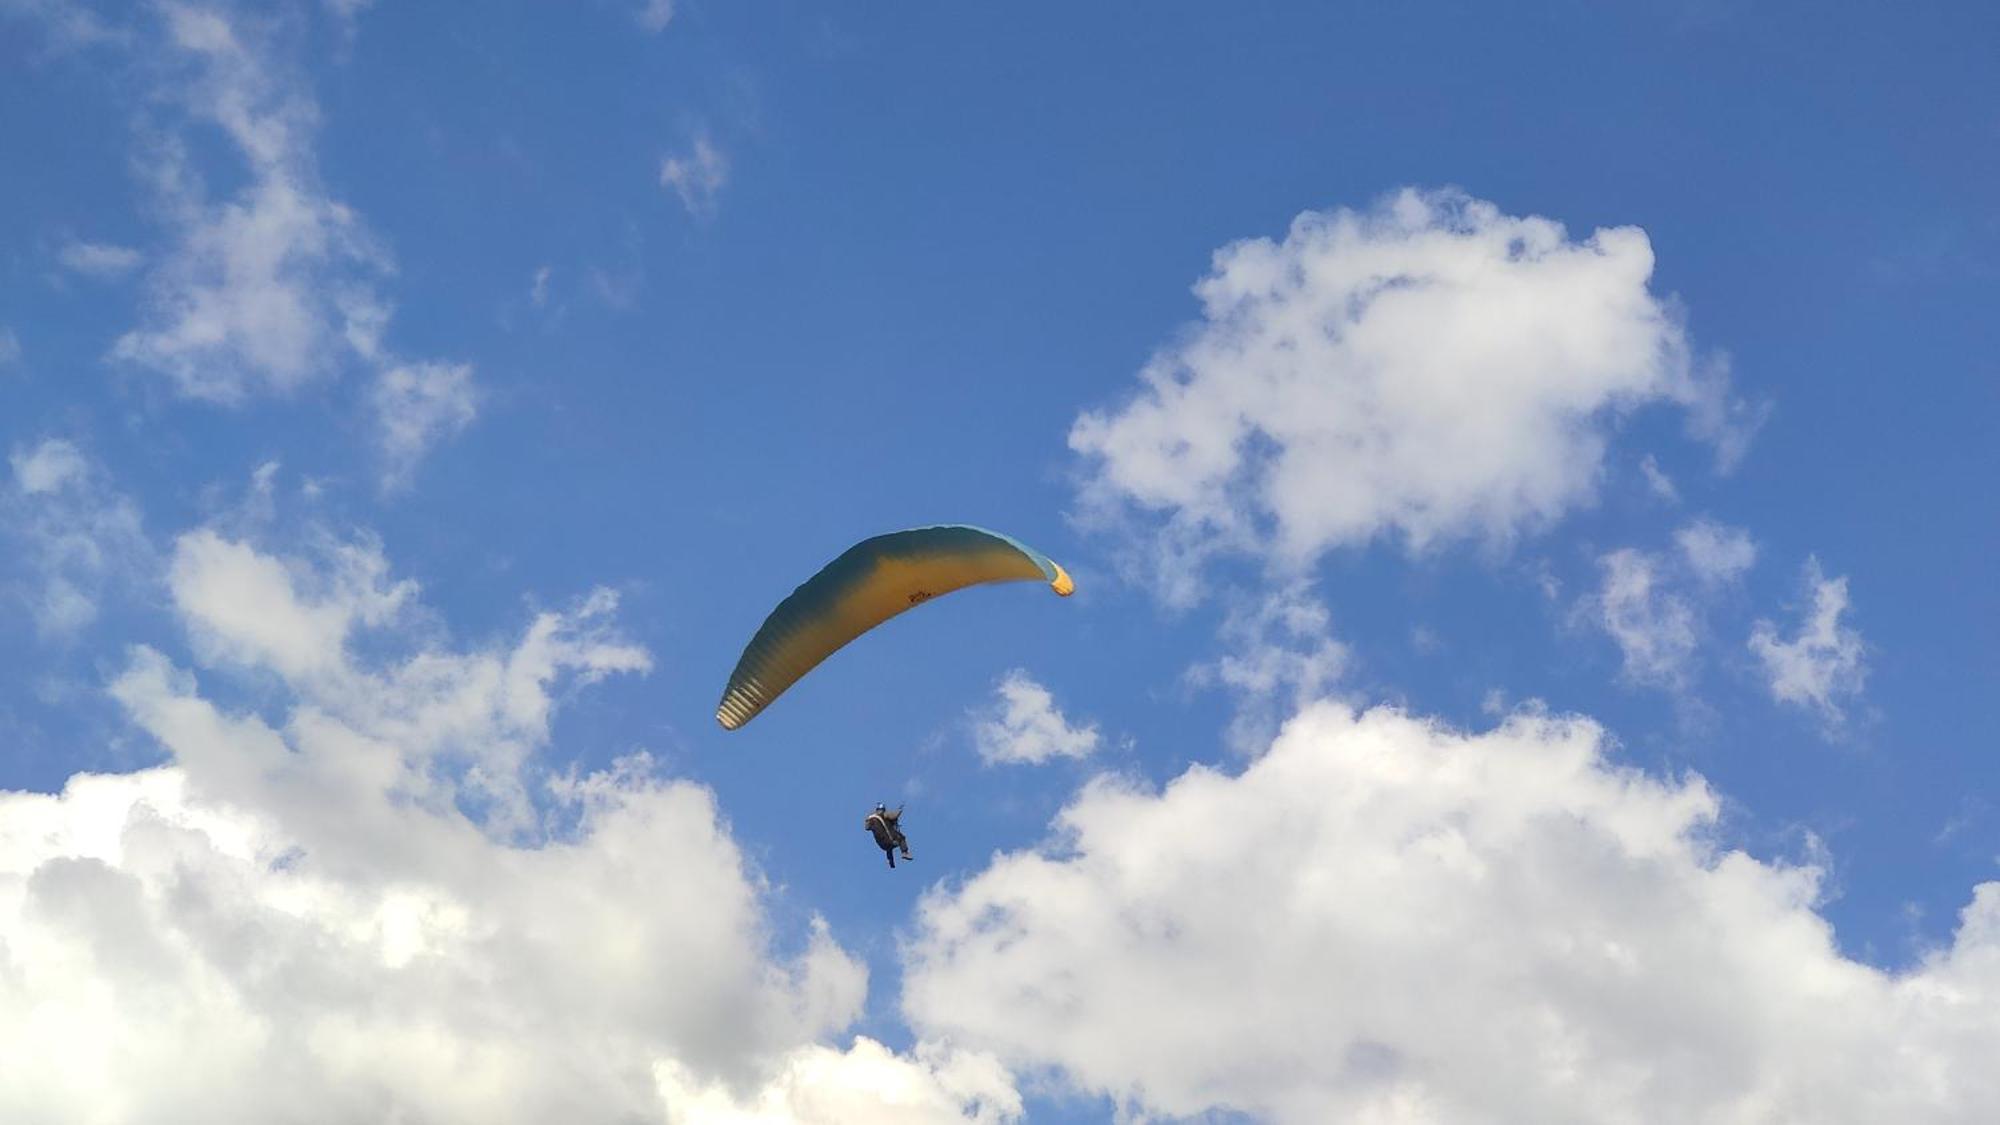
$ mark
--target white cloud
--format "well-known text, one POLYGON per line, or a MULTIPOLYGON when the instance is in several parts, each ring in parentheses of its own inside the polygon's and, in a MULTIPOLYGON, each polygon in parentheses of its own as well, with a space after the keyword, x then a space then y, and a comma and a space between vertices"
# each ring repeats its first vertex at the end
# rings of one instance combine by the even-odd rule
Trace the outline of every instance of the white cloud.
POLYGON ((1757 548, 1747 532, 1702 517, 1683 526, 1673 535, 1677 550, 1672 554, 1656 554, 1629 547, 1610 551, 1597 559, 1602 578, 1599 589, 1579 601, 1575 613, 1606 632, 1616 642, 1622 655, 1622 674, 1629 682, 1684 693, 1691 687, 1701 646, 1708 636, 1707 619, 1716 602, 1754 564, 1757 548))
POLYGON ((661 185, 674 191, 690 214, 704 217, 714 212, 718 194, 728 179, 728 161, 704 133, 696 136, 691 149, 688 153, 663 159, 659 175, 661 185))
POLYGON ((380 373, 373 398, 385 457, 384 485, 391 488, 406 483, 420 460, 434 444, 465 429, 476 417, 478 400, 469 364, 416 363, 391 366, 380 373))
POLYGON ((585 273, 592 292, 607 307, 623 312, 632 309, 636 303, 644 283, 644 271, 636 266, 628 269, 610 270, 600 267, 592 267, 585 273))
POLYGON ((325 6, 336 19, 350 23, 358 18, 360 14, 373 5, 376 0, 325 0, 325 6))
MULTIPOLYGON (((187 122, 161 114, 140 162, 158 195, 174 245, 148 269, 142 323, 117 339, 112 357, 163 374, 184 397, 234 404, 261 393, 287 394, 359 364, 379 372, 371 403, 379 413, 385 484, 403 484, 426 449, 470 423, 472 411, 471 367, 461 363, 403 361, 382 345, 393 307, 378 285, 394 266, 354 211, 330 195, 321 179, 314 144, 320 112, 301 74, 287 63, 275 37, 294 24, 242 19, 227 5, 164 2, 149 10, 162 20, 164 44, 186 81, 162 87, 156 105, 181 107, 187 122), (242 163, 242 186, 226 199, 211 198, 189 153, 189 122, 218 128, 242 163)), ((77 243, 63 249, 63 260, 74 269, 108 275, 134 266, 138 256, 125 248, 77 243)), ((366 3, 332 0, 328 7, 336 23, 346 29, 366 3)))
POLYGON ((1773 699, 1814 710, 1829 727, 1837 727, 1845 721, 1844 702, 1860 695, 1866 676, 1863 639, 1858 631, 1839 622, 1849 605, 1846 577, 1826 579, 1816 558, 1809 558, 1804 571, 1804 584, 1814 603, 1791 641, 1781 640, 1776 626, 1766 619, 1755 622, 1748 646, 1761 662, 1773 699))
POLYGON ((1363 212, 1340 210, 1302 214, 1281 243, 1255 238, 1219 250, 1212 273, 1196 286, 1205 318, 1145 366, 1138 396, 1118 410, 1086 413, 1073 426, 1069 443, 1090 465, 1082 499, 1091 515, 1164 522, 1152 560, 1170 597, 1190 597, 1189 571, 1214 550, 1251 550, 1296 567, 1329 549, 1393 534, 1415 551, 1462 537, 1500 542, 1545 525, 1593 498, 1615 419, 1652 403, 1678 404, 1697 433, 1732 450, 1742 442, 1722 365, 1698 363, 1672 307, 1648 289, 1654 259, 1645 233, 1630 227, 1599 230, 1579 242, 1549 219, 1507 217, 1490 204, 1453 193, 1410 190, 1363 212))
POLYGON ((1655 497, 1669 504, 1679 503, 1680 498, 1678 490, 1672 479, 1659 466, 1656 459, 1650 454, 1642 459, 1641 470, 1649 489, 1655 497))
POLYGON ((691 1079, 684 1067, 670 1061, 655 1067, 670 1125, 926 1125, 947 1120, 984 1124, 1018 1119, 1022 1101, 1005 1069, 991 1057, 921 1044, 913 1057, 899 1056, 874 1040, 860 1036, 846 1053, 815 1045, 795 1050, 769 1082, 744 1097, 722 1084, 691 1079))
POLYGON ((1598 561, 1604 579, 1599 590, 1583 606, 1618 645, 1623 659, 1623 675, 1634 683, 1677 689, 1686 687, 1699 637, 1698 615, 1691 601, 1662 580, 1657 559, 1637 549, 1625 548, 1602 555, 1598 561))
POLYGON ((88 464, 75 445, 63 439, 47 439, 29 452, 15 451, 9 458, 17 486, 26 494, 35 495, 55 492, 82 478, 88 470, 88 464))
POLYGON ((675 12, 675 0, 643 0, 636 17, 641 27, 650 32, 657 33, 663 30, 670 22, 675 12))
POLYGON ((919 1034, 994 1053, 1017 1071, 1051 1071, 1067 1086, 1112 1097, 1133 1114, 1189 1115, 1227 1110, 1274 1122, 1967 1122, 2000 1102, 2000 882, 1979 886, 1951 944, 1896 974, 1843 957, 1816 905, 1820 869, 1761 861, 1713 841, 1718 800, 1698 777, 1662 781, 1606 762, 1601 731, 1588 721, 1520 712, 1486 734, 1465 734, 1381 708, 1360 715, 1331 703, 1309 706, 1236 777, 1197 765, 1157 794, 1106 778, 1086 787, 1058 817, 1056 837, 1039 850, 1002 854, 973 879, 928 893, 906 952, 904 1011, 919 1034))
POLYGON ((59 50, 77 50, 105 44, 124 42, 130 37, 125 30, 105 22, 89 5, 78 0, 0 0, 0 13, 15 13, 38 20, 49 33, 51 46, 59 50))
POLYGON ((1725 526, 1706 519, 1698 519, 1677 531, 1675 538, 1683 559, 1704 586, 1723 585, 1737 581, 1754 565, 1757 553, 1754 542, 1745 530, 1725 526))
POLYGON ((1229 651, 1217 660, 1190 668, 1188 679, 1196 685, 1222 687, 1237 696, 1237 707, 1226 736, 1230 747, 1243 754, 1262 750, 1276 733, 1280 719, 1308 699, 1322 698, 1347 670, 1352 656, 1346 646, 1330 637, 1330 613, 1308 586, 1299 584, 1233 607, 1219 632, 1229 651))
POLYGON ((14 541, 11 559, 25 585, 27 607, 44 637, 69 637, 96 621, 103 597, 116 585, 136 581, 152 566, 152 549, 143 532, 137 507, 108 483, 103 474, 74 443, 52 437, 27 450, 15 449, 9 456, 14 488, 0 494, 0 532, 14 541))
POLYGON ((18 336, 10 326, 0 326, 0 369, 17 365, 21 359, 22 351, 18 336))
POLYGON ((372 543, 331 546, 322 565, 282 560, 204 528, 182 535, 176 543, 167 580, 174 600, 199 651, 211 662, 231 662, 247 667, 268 666, 290 681, 321 680, 346 670, 346 645, 358 627, 388 624, 416 593, 414 582, 387 582, 388 563, 372 543))
POLYGON ((167 46, 195 67, 197 77, 181 98, 192 115, 221 129, 243 159, 248 180, 234 199, 208 201, 176 135, 167 133, 148 157, 176 230, 177 244, 150 273, 147 323, 118 340, 114 356, 168 375, 182 394, 231 403, 257 391, 287 392, 336 372, 354 293, 373 306, 372 281, 387 268, 386 260, 349 208, 329 197, 321 183, 312 143, 319 110, 297 79, 241 34, 222 9, 185 4, 162 5, 167 46))
POLYGON ((660 777, 643 753, 590 773, 547 761, 556 700, 599 676, 647 669, 649 656, 617 635, 609 593, 535 617, 513 641, 454 652, 404 627, 414 588, 391 579, 376 547, 325 543, 312 559, 280 559, 205 529, 177 541, 169 589, 211 678, 256 676, 258 712, 219 704, 213 688, 154 649, 134 647, 110 694, 170 756, 162 766, 124 775, 74 775, 60 794, 0 793, 0 1119, 11 1120, 314 1120, 647 1121, 844 1120, 1010 1120, 1019 1097, 992 1059, 930 1045, 899 1057, 864 1039, 842 1052, 821 1044, 859 1015, 866 973, 819 921, 795 937, 776 932, 763 907, 763 883, 732 840, 706 788, 660 777))
POLYGON ((549 284, 552 270, 550 266, 544 265, 537 268, 533 276, 530 293, 531 304, 538 309, 546 306, 549 294, 549 284))
POLYGON ((996 686, 997 701, 975 712, 973 726, 974 744, 981 758, 989 764, 1006 763, 1038 764, 1058 757, 1082 758, 1097 750, 1101 740, 1095 724, 1073 725, 1056 706, 1052 694, 1024 671, 1017 669, 1008 672, 996 686))
POLYGON ((139 252, 131 248, 117 245, 74 240, 65 244, 58 253, 59 260, 66 269, 88 277, 104 280, 121 278, 136 268, 142 260, 139 252))
POLYGON ((489 808, 485 819, 498 830, 528 831, 533 823, 532 781, 522 773, 545 733, 552 705, 544 685, 560 677, 587 684, 611 673, 645 671, 651 663, 644 651, 618 641, 608 625, 617 600, 611 591, 599 590, 570 612, 539 614, 511 652, 452 655, 426 651, 382 673, 356 666, 348 650, 352 637, 396 622, 415 597, 414 583, 389 581, 387 563, 373 542, 320 544, 318 561, 282 560, 203 528, 179 537, 168 582, 197 654, 210 664, 234 670, 274 673, 318 709, 374 729, 412 761, 463 769, 460 787, 489 808))

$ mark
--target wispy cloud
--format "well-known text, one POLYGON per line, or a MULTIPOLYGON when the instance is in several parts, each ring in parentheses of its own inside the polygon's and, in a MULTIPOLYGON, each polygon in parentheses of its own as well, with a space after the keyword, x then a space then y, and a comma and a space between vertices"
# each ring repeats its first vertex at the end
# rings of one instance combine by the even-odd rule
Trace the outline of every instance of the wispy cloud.
POLYGON ((169 120, 159 126, 148 157, 161 201, 175 228, 175 244, 149 272, 146 322, 119 339, 112 353, 120 360, 164 373, 185 396, 231 403, 257 392, 288 392, 337 372, 352 308, 385 306, 373 283, 389 269, 386 255, 348 207, 328 195, 321 181, 313 145, 319 109, 300 79, 267 46, 248 39, 224 9, 184 4, 162 6, 166 48, 190 65, 193 78, 170 92, 191 118, 220 128, 242 161, 248 178, 236 196, 209 200, 179 132, 169 120))
POLYGON ((87 463, 76 446, 66 440, 49 439, 27 451, 16 450, 9 458, 17 487, 27 495, 42 495, 56 492, 83 477, 87 469, 87 463))
POLYGON ((374 402, 384 453, 383 487, 393 489, 407 485, 416 465, 433 446, 468 427, 477 416, 478 396, 473 383, 471 366, 464 364, 426 363, 397 365, 381 372, 375 387, 374 402))
POLYGON ((1845 724, 1845 704, 1861 695, 1867 673, 1864 642, 1859 631, 1840 622, 1849 607, 1847 578, 1826 578, 1816 557, 1806 562, 1802 581, 1811 601, 1792 640, 1782 639, 1774 622, 1757 620, 1748 644, 1761 663, 1773 699, 1815 712, 1830 730, 1845 724))
POLYGON ((1685 563, 1704 586, 1724 585, 1737 581, 1754 566, 1757 556, 1756 545, 1746 530, 1728 527, 1708 519, 1698 519, 1677 530, 1675 542, 1685 563))
POLYGON ((650 32, 657 33, 663 31, 675 15, 675 0, 643 0, 636 14, 636 18, 640 26, 650 32))
MULTIPOLYGON (((149 69, 159 76, 143 120, 140 165, 167 227, 168 247, 147 261, 128 247, 77 241, 58 251, 66 269, 106 279, 143 268, 144 296, 139 324, 117 338, 110 355, 122 363, 157 373, 182 397, 235 405, 262 394, 288 395, 357 367, 375 373, 377 391, 366 400, 376 409, 386 479, 406 482, 423 451, 469 422, 471 368, 463 364, 403 359, 384 342, 394 305, 381 286, 394 270, 388 253, 353 210, 328 193, 315 148, 321 112, 286 36, 303 34, 298 21, 260 21, 221 3, 163 2, 127 13, 173 65, 149 69), (226 196, 212 195, 190 139, 197 129, 218 129, 242 174, 221 179, 242 185, 226 196), (385 400, 405 408, 383 411, 385 400)), ((366 4, 336 0, 328 8, 337 21, 350 21, 366 4)))
POLYGON ((715 211, 719 193, 727 182, 729 169, 727 158, 712 144, 705 132, 696 136, 688 153, 663 158, 658 178, 662 186, 675 192, 688 212, 697 217, 711 216, 715 211))
POLYGON ((11 540, 8 556, 28 591, 28 608, 42 637, 72 637, 97 620, 103 600, 120 586, 141 583, 154 558, 136 504, 112 486, 106 473, 71 440, 51 438, 10 452, 11 487, 0 492, 0 541, 11 540))
POLYGON ((1649 490, 1655 497, 1669 504, 1677 504, 1680 500, 1679 491, 1672 479, 1659 465, 1655 457, 1649 454, 1642 459, 1640 468, 1649 490))
POLYGON ((71 272, 99 280, 116 279, 129 274, 141 264, 142 256, 133 248, 112 244, 81 241, 70 241, 57 252, 60 263, 71 272))
POLYGON ((1571 616, 1603 631, 1619 647, 1622 678, 1628 683, 1667 690, 1681 696, 1683 703, 1694 704, 1692 692, 1701 663, 1701 649, 1711 636, 1709 617, 1729 591, 1736 589, 1757 558, 1756 545, 1747 531, 1697 517, 1675 531, 1673 552, 1654 552, 1628 547, 1605 552, 1596 559, 1600 578, 1597 588, 1577 601, 1571 616))
POLYGON ((1599 588, 1582 606, 1617 645, 1622 656, 1622 675, 1633 683, 1679 690, 1687 688, 1700 635, 1697 611, 1690 599, 1662 578, 1661 560, 1642 551, 1626 548, 1607 553, 1598 560, 1603 579, 1599 588))
POLYGON ((1219 686, 1237 698, 1227 735, 1228 746, 1241 753, 1254 753, 1270 743, 1282 717, 1306 703, 1324 697, 1347 671, 1352 658, 1348 648, 1331 634, 1331 616, 1323 601, 1306 584, 1296 584, 1232 606, 1218 634, 1227 652, 1215 660, 1193 666, 1186 679, 1197 686, 1219 686))
POLYGON ((72 51, 110 44, 125 44, 132 39, 131 33, 115 21, 104 19, 88 0, 0 0, 0 14, 18 14, 34 18, 46 29, 53 47, 62 51, 72 51))

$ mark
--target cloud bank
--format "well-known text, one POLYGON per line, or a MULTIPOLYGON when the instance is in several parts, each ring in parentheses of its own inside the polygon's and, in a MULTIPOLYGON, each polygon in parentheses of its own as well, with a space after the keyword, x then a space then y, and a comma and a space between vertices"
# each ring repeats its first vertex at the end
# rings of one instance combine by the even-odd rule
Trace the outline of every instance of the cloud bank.
POLYGON ((2000 1105, 2000 1076, 1989 1063, 2000 1034, 2000 881, 1978 887, 1952 942, 1904 973, 1887 973, 1843 957, 1815 908, 1823 873, 1813 865, 1762 861, 1714 841, 1718 800, 1698 776, 1663 781, 1608 762, 1603 732, 1587 720, 1522 711, 1486 733, 1467 734, 1394 711, 1319 703, 1302 710, 1267 752, 1235 776, 1197 765, 1157 793, 1107 778, 1085 788, 1063 812, 1044 847, 1003 854, 961 886, 938 886, 923 901, 906 955, 905 1015, 921 1034, 993 1052, 1012 1067, 1115 1100, 1133 1114, 1188 1115, 1230 1110, 1277 1122, 1967 1122, 2000 1105))
POLYGON ((288 557, 204 527, 174 541, 165 586, 200 665, 190 670, 150 646, 131 648, 108 688, 131 722, 167 753, 162 765, 124 775, 75 774, 59 794, 0 793, 0 1103, 5 1120, 821 1121, 1004 1121, 1018 1116, 1019 1096, 991 1058, 935 1045, 903 1057, 863 1039, 842 1050, 823 1043, 859 1016, 866 971, 816 919, 802 934, 778 933, 765 914, 763 882, 736 846, 705 787, 660 776, 642 753, 587 772, 549 760, 557 703, 602 676, 644 673, 650 656, 619 636, 610 592, 535 615, 512 640, 460 650, 443 645, 373 541, 327 537, 288 557))

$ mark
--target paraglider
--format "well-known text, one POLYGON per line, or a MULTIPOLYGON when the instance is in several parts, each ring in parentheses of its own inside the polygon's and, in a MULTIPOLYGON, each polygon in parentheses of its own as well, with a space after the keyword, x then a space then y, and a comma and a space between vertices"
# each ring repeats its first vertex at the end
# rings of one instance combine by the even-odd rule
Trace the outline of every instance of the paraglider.
POLYGON ((885 804, 879 803, 864 821, 864 826, 872 835, 877 845, 884 851, 890 869, 896 868, 896 851, 900 849, 903 860, 913 860, 907 839, 900 826, 900 818, 903 812, 903 805, 892 812, 887 810, 885 804))
POLYGON ((887 620, 942 595, 983 583, 1043 580, 1060 596, 1069 596, 1075 587, 1069 575, 1050 558, 1006 535, 967 525, 942 525, 895 532, 870 538, 854 545, 797 588, 772 611, 741 654, 715 713, 724 729, 738 729, 770 705, 782 693, 838 649, 887 620))

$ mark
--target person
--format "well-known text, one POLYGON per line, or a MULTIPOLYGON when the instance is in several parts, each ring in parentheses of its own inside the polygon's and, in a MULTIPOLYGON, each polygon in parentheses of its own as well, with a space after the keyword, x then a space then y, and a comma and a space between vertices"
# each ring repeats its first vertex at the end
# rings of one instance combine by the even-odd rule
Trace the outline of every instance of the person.
POLYGON ((900 850, 904 860, 913 860, 908 843, 899 823, 903 810, 901 805, 893 812, 886 809, 884 804, 878 803, 864 822, 864 827, 871 833, 879 847, 883 849, 889 866, 893 869, 896 865, 896 851, 900 850))

